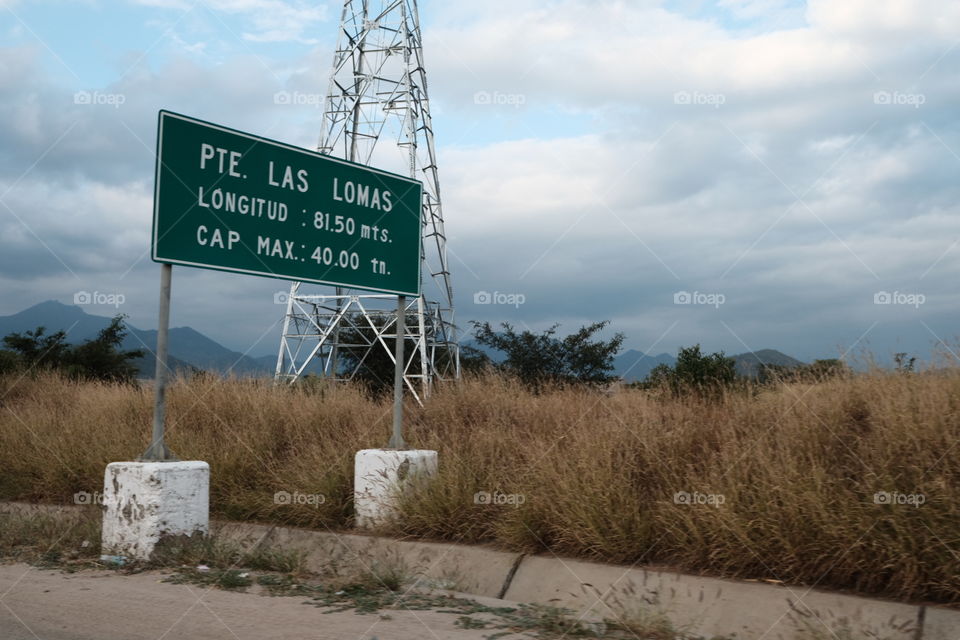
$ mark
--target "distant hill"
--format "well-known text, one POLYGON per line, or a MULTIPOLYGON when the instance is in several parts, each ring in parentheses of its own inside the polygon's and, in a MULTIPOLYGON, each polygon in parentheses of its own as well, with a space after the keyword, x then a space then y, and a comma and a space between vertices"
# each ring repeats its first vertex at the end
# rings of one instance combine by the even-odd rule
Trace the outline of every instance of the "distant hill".
MULTIPOLYGON (((273 366, 266 366, 259 360, 228 349, 201 333, 190 327, 170 328, 169 337, 169 353, 199 369, 223 372, 231 372, 237 375, 265 375, 273 373, 273 366)), ((143 348, 144 343, 150 350, 156 350, 157 330, 139 330, 131 327, 131 335, 123 345, 128 348, 143 348)), ((276 357, 270 357, 271 361, 275 362, 276 357)))
POLYGON ((660 364, 672 366, 676 363, 676 358, 670 354, 664 353, 655 356, 651 356, 637 350, 631 349, 616 356, 614 360, 614 374, 629 382, 645 379, 653 368, 660 364))
POLYGON ((761 364, 767 364, 778 365, 786 367, 795 367, 804 364, 804 363, 781 352, 771 349, 765 349, 754 352, 749 352, 733 356, 737 373, 742 376, 755 377, 758 375, 761 364))
MULTIPOLYGON (((241 376, 270 376, 274 373, 275 357, 252 358, 226 348, 208 337, 189 327, 170 328, 168 348, 171 367, 175 369, 187 369, 191 367, 241 376)), ((67 334, 67 341, 76 344, 95 337, 99 331, 108 326, 111 318, 86 313, 81 307, 48 300, 15 314, 0 317, 0 337, 16 332, 23 332, 44 326, 50 334, 63 329, 67 334)), ((152 378, 155 372, 156 360, 152 353, 156 348, 157 330, 140 330, 132 325, 127 325, 128 335, 121 346, 126 350, 142 349, 148 352, 137 363, 141 377, 152 378)))
POLYGON ((66 305, 56 301, 48 301, 33 306, 15 314, 7 316, 0 316, 0 338, 14 332, 22 332, 35 329, 40 326, 46 327, 48 334, 61 330, 67 332, 69 342, 78 343, 96 336, 98 332, 109 324, 109 318, 87 314, 79 307, 72 305, 66 305))

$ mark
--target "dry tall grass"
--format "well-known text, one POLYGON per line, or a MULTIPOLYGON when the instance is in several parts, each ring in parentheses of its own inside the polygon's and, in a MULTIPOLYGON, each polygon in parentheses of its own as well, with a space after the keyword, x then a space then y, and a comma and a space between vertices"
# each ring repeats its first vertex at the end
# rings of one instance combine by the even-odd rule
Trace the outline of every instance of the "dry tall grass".
MULTIPOLYGON (((413 446, 440 450, 439 480, 406 501, 393 533, 437 539, 495 543, 504 547, 619 562, 662 564, 689 571, 849 589, 913 600, 960 601, 960 514, 956 499, 960 482, 960 372, 901 375, 879 373, 814 385, 789 385, 707 401, 667 398, 636 390, 609 395, 567 389, 531 395, 513 383, 495 378, 472 380, 439 391, 424 409, 409 407, 408 440, 413 446), (907 496, 920 495, 924 504, 876 504, 877 492, 907 496), (477 492, 518 497, 498 499, 521 504, 475 504, 477 492), (677 493, 707 499, 724 504, 677 504, 677 493)), ((207 460, 212 466, 212 507, 226 518, 270 520, 313 527, 349 528, 353 453, 360 448, 383 446, 389 433, 390 406, 346 387, 322 392, 270 387, 268 383, 206 379, 175 383, 169 394, 169 445, 182 458, 207 460), (321 505, 275 505, 275 491, 324 495, 321 505)), ((71 502, 74 492, 99 490, 105 463, 138 455, 146 446, 152 399, 149 390, 69 381, 51 377, 0 380, 0 498, 71 502)))

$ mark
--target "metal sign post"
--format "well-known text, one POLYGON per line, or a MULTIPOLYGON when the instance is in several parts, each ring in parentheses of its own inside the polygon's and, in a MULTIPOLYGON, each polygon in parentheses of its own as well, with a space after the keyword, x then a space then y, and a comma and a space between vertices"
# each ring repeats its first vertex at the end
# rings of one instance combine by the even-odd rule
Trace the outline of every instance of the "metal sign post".
POLYGON ((402 427, 403 417, 404 355, 405 318, 406 312, 405 296, 400 295, 397 299, 397 308, 395 358, 394 393, 393 422, 393 432, 387 448, 399 450, 407 448, 403 438, 402 427))
POLYGON ((152 436, 151 442, 144 454, 140 457, 140 461, 176 461, 180 460, 166 447, 164 440, 165 420, 165 393, 168 369, 167 363, 172 265, 164 263, 161 267, 161 278, 155 376, 155 399, 152 436))

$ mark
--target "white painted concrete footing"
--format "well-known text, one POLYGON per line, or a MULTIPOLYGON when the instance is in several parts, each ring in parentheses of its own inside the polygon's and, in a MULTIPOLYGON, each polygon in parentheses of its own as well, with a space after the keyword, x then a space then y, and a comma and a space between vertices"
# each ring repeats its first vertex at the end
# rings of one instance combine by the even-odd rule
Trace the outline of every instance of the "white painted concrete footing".
POLYGON ((438 462, 437 452, 430 450, 411 450, 369 449, 358 451, 355 457, 354 498, 356 525, 361 528, 373 528, 385 523, 395 516, 397 500, 404 491, 436 475, 438 462))
POLYGON ((159 540, 166 536, 207 534, 209 530, 209 465, 202 461, 179 461, 175 462, 114 462, 106 467, 103 496, 102 550, 105 555, 122 556, 129 559, 148 560, 159 540))

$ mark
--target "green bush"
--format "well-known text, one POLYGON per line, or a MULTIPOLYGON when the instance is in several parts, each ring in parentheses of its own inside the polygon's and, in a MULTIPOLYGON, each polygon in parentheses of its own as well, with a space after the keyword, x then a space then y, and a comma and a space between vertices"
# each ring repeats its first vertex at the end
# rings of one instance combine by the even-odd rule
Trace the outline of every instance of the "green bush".
POLYGON ((734 386, 738 381, 733 358, 726 357, 722 351, 708 355, 702 354, 700 345, 680 349, 674 367, 662 363, 651 371, 643 386, 647 388, 666 388, 675 396, 693 393, 700 395, 715 395, 730 387, 734 386))

